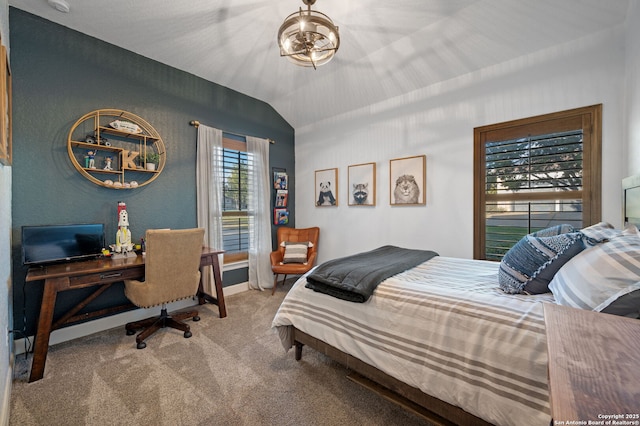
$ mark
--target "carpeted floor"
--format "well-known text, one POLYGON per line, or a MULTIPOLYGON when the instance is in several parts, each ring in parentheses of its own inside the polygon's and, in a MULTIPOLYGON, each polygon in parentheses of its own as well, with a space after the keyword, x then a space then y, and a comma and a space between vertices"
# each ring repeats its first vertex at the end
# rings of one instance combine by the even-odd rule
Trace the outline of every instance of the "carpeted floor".
POLYGON ((280 286, 274 297, 270 291, 251 291, 227 297, 227 318, 219 319, 216 305, 199 306, 201 321, 192 324, 193 337, 186 340, 178 330, 163 329, 147 340, 147 349, 137 350, 134 336, 126 336, 123 327, 50 347, 44 378, 34 383, 27 383, 30 358, 18 356, 11 400, 10 425, 327 425, 425 425, 423 420, 347 379, 347 370, 318 352, 305 348, 301 362, 295 362, 293 350, 286 354, 270 324, 279 305, 291 284, 289 280, 285 287, 280 286))

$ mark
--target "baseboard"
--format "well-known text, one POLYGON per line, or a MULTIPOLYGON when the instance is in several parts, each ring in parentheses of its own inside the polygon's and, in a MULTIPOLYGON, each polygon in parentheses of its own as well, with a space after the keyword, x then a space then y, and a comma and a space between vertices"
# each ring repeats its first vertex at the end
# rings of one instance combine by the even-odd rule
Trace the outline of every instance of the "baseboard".
MULTIPOLYGON (((157 314, 157 308, 149 309, 137 309, 75 325, 56 330, 51 333, 49 345, 53 345, 79 338, 114 328, 124 326, 126 323, 141 320, 157 314)), ((224 287, 223 288, 224 298, 249 290, 248 282, 246 282, 224 287)), ((197 305, 197 300, 188 299, 176 302, 166 305, 169 312, 197 305)), ((25 339, 18 339, 14 341, 15 355, 22 354, 25 352, 25 339)), ((34 342, 33 336, 29 336, 29 342, 34 342)))

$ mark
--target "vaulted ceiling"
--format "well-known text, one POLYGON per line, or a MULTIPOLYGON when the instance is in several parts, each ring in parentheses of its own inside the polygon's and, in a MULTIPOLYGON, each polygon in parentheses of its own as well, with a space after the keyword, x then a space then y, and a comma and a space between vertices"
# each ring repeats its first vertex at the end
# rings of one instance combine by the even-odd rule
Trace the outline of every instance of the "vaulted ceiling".
POLYGON ((285 17, 304 6, 300 0, 64 0, 70 5, 70 13, 61 13, 50 6, 46 0, 9 0, 12 6, 235 90, 268 103, 295 128, 361 108, 480 69, 553 46, 591 35, 623 24, 630 0, 318 0, 312 8, 328 15, 340 29, 341 46, 334 60, 317 69, 299 67, 280 57, 276 39, 278 29, 285 17))

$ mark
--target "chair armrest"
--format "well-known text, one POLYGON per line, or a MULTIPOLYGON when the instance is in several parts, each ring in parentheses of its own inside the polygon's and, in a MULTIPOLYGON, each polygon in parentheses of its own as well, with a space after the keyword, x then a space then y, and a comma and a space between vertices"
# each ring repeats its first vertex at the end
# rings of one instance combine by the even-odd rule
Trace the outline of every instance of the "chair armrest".
POLYGON ((277 250, 270 253, 270 257, 271 265, 276 265, 280 264, 283 260, 283 255, 281 251, 279 250, 277 250))
POLYGON ((308 258, 307 261, 308 265, 313 266, 315 263, 317 252, 313 252, 308 258))

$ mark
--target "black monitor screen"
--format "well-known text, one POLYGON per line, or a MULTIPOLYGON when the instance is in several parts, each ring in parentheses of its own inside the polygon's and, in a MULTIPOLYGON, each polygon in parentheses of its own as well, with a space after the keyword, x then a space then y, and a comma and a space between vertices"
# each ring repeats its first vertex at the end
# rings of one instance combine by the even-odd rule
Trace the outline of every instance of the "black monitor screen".
POLYGON ((104 246, 104 224, 76 224, 69 225, 22 226, 22 260, 25 265, 41 264, 81 259, 99 256, 104 246))

